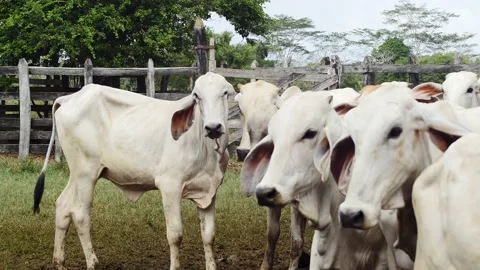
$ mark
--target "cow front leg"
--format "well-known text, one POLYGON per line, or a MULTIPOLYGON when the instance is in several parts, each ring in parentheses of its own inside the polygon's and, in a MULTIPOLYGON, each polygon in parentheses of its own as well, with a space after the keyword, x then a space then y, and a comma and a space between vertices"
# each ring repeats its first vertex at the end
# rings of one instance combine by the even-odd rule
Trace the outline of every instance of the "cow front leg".
POLYGON ((215 238, 215 197, 214 197, 211 204, 207 208, 203 209, 198 207, 198 211, 200 220, 200 225, 203 244, 204 248, 205 256, 206 270, 212 270, 216 269, 216 264, 214 256, 213 247, 214 242, 215 238))
POLYGON ((261 267, 261 270, 267 270, 265 269, 271 270, 273 269, 274 257, 275 252, 276 244, 278 240, 280 232, 280 226, 281 208, 267 208, 267 247, 261 267))
MULTIPOLYGON (((306 219, 295 207, 291 206, 291 242, 290 257, 290 261, 289 270, 294 270, 298 269, 299 265, 300 258, 303 252, 304 240, 304 234, 306 223, 306 219)), ((303 267, 308 267, 308 265, 303 267)))
POLYGON ((166 191, 162 191, 162 198, 164 213, 166 224, 167 237, 170 250, 170 270, 180 269, 179 249, 182 241, 183 231, 181 216, 181 192, 172 190, 166 191))

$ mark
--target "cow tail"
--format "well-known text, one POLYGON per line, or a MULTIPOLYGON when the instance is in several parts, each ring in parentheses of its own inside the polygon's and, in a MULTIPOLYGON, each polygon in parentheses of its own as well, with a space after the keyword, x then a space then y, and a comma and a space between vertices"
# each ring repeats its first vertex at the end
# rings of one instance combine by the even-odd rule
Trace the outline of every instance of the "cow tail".
POLYGON ((50 140, 47 151, 46 156, 42 170, 37 180, 34 191, 34 201, 33 210, 34 214, 39 214, 40 210, 39 206, 44 192, 45 179, 45 175, 48 164, 49 157, 50 157, 53 146, 55 135, 56 130, 55 117, 55 111, 60 107, 60 103, 58 101, 62 98, 58 98, 54 103, 52 107, 52 131, 50 140))

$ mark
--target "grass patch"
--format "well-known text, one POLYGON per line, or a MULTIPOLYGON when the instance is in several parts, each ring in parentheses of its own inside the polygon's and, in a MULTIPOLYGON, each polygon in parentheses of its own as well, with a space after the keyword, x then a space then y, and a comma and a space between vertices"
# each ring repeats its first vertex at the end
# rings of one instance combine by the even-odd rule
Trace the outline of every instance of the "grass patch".
MULTIPOLYGON (((0 156, 0 269, 52 269, 51 260, 53 252, 55 201, 66 185, 69 172, 66 164, 51 163, 47 171, 44 196, 42 201, 40 215, 33 216, 32 206, 34 186, 43 162, 42 158, 34 158, 24 162, 18 162, 13 156, 0 156)), ((159 191, 146 192, 137 203, 130 203, 118 188, 108 181, 100 179, 96 185, 92 216, 92 239, 95 250, 100 262, 100 269, 169 269, 169 249, 166 237, 165 224, 161 203, 161 195, 159 191)), ((246 198, 240 190, 239 171, 242 165, 231 160, 224 182, 220 187, 217 195, 216 216, 216 234, 215 249, 218 269, 259 269, 262 260, 266 239, 266 210, 258 206, 254 198, 246 198)), ((194 204, 189 201, 182 201, 182 215, 184 236, 181 251, 181 263, 183 269, 205 269, 203 246, 201 240, 198 215, 194 204)), ((84 257, 73 222, 67 235, 66 256, 67 269, 85 269, 84 257)), ((289 212, 287 207, 282 214, 282 227, 276 255, 275 269, 287 269, 289 254, 289 212)), ((308 249, 311 241, 312 231, 308 228, 306 239, 308 249)))

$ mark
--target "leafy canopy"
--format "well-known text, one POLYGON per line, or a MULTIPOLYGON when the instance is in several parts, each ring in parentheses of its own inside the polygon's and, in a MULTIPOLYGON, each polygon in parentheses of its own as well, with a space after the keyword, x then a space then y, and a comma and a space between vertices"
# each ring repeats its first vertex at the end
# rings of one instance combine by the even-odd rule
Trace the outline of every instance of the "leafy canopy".
POLYGON ((187 55, 193 59, 193 25, 196 17, 207 19, 212 11, 224 17, 234 25, 236 31, 244 37, 250 34, 263 34, 269 19, 262 7, 268 0, 233 1, 227 0, 112 0, 100 1, 78 0, 22 0, 4 0, 0 6, 0 64, 17 64, 18 59, 24 57, 35 64, 39 64, 41 58, 45 65, 58 65, 60 60, 67 60, 66 65, 72 66, 81 65, 87 57, 93 58, 94 64, 100 66, 144 66, 149 58, 153 59, 156 65, 170 66, 179 55, 187 55), (65 51, 68 57, 61 56, 61 50, 65 51))

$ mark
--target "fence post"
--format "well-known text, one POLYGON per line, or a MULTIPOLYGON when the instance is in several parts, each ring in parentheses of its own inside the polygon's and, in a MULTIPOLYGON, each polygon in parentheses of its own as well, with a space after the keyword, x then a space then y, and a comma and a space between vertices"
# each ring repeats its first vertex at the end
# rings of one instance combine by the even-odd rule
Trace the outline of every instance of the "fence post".
POLYGON ((255 60, 251 63, 250 69, 254 71, 252 76, 251 78, 251 82, 255 82, 256 80, 256 76, 255 69, 257 68, 258 62, 259 61, 255 60))
POLYGON ((454 60, 453 64, 456 65, 461 65, 462 63, 462 59, 460 55, 460 54, 457 53, 456 55, 455 53, 454 60))
POLYGON ((337 76, 338 81, 336 85, 332 86, 335 88, 328 88, 331 89, 336 89, 340 88, 341 80, 343 71, 343 67, 341 63, 340 59, 338 55, 334 55, 330 58, 333 60, 333 65, 331 66, 335 69, 335 73, 337 76))
POLYGON ((19 153, 18 157, 20 160, 24 160, 28 158, 30 145, 31 119, 30 89, 29 82, 28 62, 23 58, 21 58, 18 64, 19 89, 20 115, 20 124, 19 153))
POLYGON ((211 37, 209 41, 209 60, 208 71, 209 71, 213 72, 216 68, 215 50, 215 41, 213 37, 211 37))
POLYGON ((197 18, 195 22, 194 31, 195 31, 196 43, 195 49, 196 51, 199 71, 200 76, 208 72, 208 66, 206 50, 206 31, 202 19, 198 18, 197 18))
MULTIPOLYGON (((410 72, 412 73, 408 73, 408 81, 412 88, 418 85, 420 80, 419 79, 419 73, 417 72, 418 73, 410 72)), ((409 64, 414 65, 416 65, 416 57, 414 56, 410 56, 409 59, 409 64)))
POLYGON ((150 97, 154 97, 155 95, 155 83, 154 68, 154 64, 152 59, 150 58, 148 61, 148 65, 146 81, 147 84, 146 95, 150 97))
POLYGON ((87 58, 87 59, 84 64, 84 85, 90 84, 93 83, 93 64, 90 58, 87 58))
POLYGON ((363 86, 368 85, 374 85, 375 83, 375 73, 369 72, 370 70, 370 66, 372 62, 372 57, 370 56, 366 56, 362 64, 362 67, 364 71, 363 76, 362 84, 363 86))

